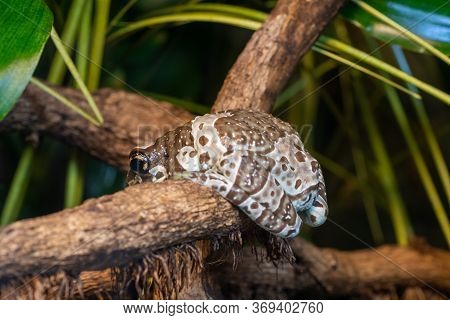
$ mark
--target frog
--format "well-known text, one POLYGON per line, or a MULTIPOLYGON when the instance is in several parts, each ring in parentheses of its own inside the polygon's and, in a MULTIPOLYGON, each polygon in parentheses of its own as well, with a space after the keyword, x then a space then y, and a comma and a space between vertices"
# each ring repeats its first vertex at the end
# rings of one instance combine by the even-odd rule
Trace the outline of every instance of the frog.
POLYGON ((320 164, 305 148, 297 131, 289 124, 267 113, 243 109, 227 111, 199 116, 158 138, 152 145, 133 148, 129 154, 130 166, 127 180, 129 185, 148 182, 157 183, 170 179, 186 179, 210 188, 236 206, 260 227, 281 238, 291 238, 298 235, 303 224, 315 227, 322 225, 327 220, 328 208, 325 184, 320 164))

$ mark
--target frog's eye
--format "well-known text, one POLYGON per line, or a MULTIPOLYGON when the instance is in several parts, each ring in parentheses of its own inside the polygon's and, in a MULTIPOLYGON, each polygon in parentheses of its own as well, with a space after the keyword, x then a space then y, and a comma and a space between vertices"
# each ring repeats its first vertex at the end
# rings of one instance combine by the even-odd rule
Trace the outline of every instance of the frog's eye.
POLYGON ((147 174, 150 166, 150 162, 148 158, 144 153, 138 152, 133 152, 130 156, 130 170, 137 174, 144 175, 142 174, 147 174))

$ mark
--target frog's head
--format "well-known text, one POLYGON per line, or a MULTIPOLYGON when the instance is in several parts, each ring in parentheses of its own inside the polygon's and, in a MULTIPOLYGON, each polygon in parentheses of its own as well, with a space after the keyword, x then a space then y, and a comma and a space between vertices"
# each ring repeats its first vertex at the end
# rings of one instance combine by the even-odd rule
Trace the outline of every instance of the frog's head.
POLYGON ((168 175, 160 154, 159 154, 153 150, 149 150, 141 148, 136 148, 131 151, 129 156, 130 164, 130 168, 128 173, 127 180, 128 185, 146 182, 160 182, 166 180, 168 175))

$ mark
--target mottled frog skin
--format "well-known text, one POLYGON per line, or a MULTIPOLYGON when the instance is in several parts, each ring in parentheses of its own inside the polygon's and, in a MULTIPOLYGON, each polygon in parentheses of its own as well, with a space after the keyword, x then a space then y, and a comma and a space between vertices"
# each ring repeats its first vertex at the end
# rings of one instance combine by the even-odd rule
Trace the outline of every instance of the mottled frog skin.
POLYGON ((243 110, 235 110, 226 112, 201 116, 161 137, 152 146, 135 148, 130 152, 130 170, 128 178, 129 184, 145 182, 160 182, 168 178, 177 179, 188 179, 213 189, 239 208, 261 227, 276 235, 283 237, 293 237, 298 234, 303 222, 311 226, 318 226, 325 222, 328 210, 324 180, 319 163, 305 150, 298 134, 290 125, 266 113, 243 110))

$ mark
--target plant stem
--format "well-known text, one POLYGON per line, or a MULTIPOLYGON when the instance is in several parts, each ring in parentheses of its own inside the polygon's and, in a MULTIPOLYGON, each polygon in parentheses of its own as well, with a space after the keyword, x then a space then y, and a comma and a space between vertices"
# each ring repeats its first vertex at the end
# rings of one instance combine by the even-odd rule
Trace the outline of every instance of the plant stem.
POLYGON ((17 220, 21 208, 23 204, 24 198, 27 190, 31 175, 34 153, 34 147, 29 143, 26 146, 22 152, 20 160, 15 172, 13 180, 11 185, 2 211, 0 225, 5 225, 17 220))
POLYGON ((448 245, 450 246, 450 223, 442 203, 439 197, 438 192, 432 179, 419 147, 415 139, 410 125, 402 104, 398 95, 393 88, 385 85, 386 94, 398 123, 400 127, 407 144, 423 185, 433 208, 435 214, 448 245))
POLYGON ((93 3, 92 1, 88 1, 85 7, 84 13, 80 22, 80 26, 79 31, 77 44, 76 65, 81 78, 84 81, 86 81, 88 73, 88 61, 90 38, 91 19, 92 15, 93 3))
POLYGON ((76 82, 86 99, 89 105, 93 111, 97 119, 94 123, 99 124, 103 124, 103 118, 92 96, 81 78, 79 73, 73 62, 65 49, 64 45, 56 32, 54 28, 52 28, 51 37, 55 45, 62 57, 76 82))
MULTIPOLYGON (((419 121, 422 127, 427 144, 430 150, 443 187, 447 198, 447 201, 450 205, 450 178, 449 171, 437 138, 434 132, 426 111, 423 101, 412 99, 412 102, 416 111, 419 121)), ((399 46, 394 45, 392 48, 395 57, 401 69, 408 74, 412 73, 403 51, 399 46)), ((408 84, 407 85, 411 91, 417 91, 417 88, 412 85, 408 84)))
POLYGON ((110 0, 96 0, 96 11, 94 22, 94 29, 91 44, 91 48, 89 64, 89 69, 87 81, 87 88, 92 91, 97 89, 99 85, 101 72, 101 68, 103 57, 106 33, 108 22, 110 7, 110 0))
POLYGON ((154 26, 162 24, 177 22, 190 22, 194 21, 203 22, 212 22, 221 23, 238 27, 254 30, 258 29, 262 24, 261 22, 240 17, 236 17, 220 14, 213 12, 190 12, 188 13, 182 13, 166 15, 154 17, 131 23, 113 33, 108 39, 108 41, 114 40, 128 33, 133 32, 142 28, 154 26))
POLYGON ((338 40, 325 36, 321 36, 319 39, 318 44, 324 45, 325 47, 329 47, 339 52, 347 54, 359 60, 355 63, 363 62, 405 81, 412 84, 417 87, 449 105, 450 105, 450 95, 414 77, 409 75, 402 71, 374 57, 369 54, 357 49, 338 40))
POLYGON ((263 22, 265 21, 268 15, 267 13, 257 10, 245 7, 235 5, 231 5, 219 3, 196 3, 194 4, 187 4, 179 5, 154 11, 151 15, 152 17, 184 12, 206 12, 224 14, 231 16, 246 18, 254 21, 263 22))
POLYGON ((67 171, 66 178, 66 188, 64 204, 64 208, 70 208, 80 204, 83 198, 84 182, 85 171, 86 163, 86 159, 83 154, 79 150, 75 148, 71 148, 71 152, 70 152, 67 171))
MULTIPOLYGON (((195 21, 216 22, 248 29, 255 30, 261 27, 262 22, 253 18, 238 16, 232 16, 219 11, 205 12, 196 12, 176 13, 158 16, 131 23, 113 33, 108 39, 108 41, 114 40, 126 34, 140 29, 168 23, 178 22, 182 22, 186 23, 195 21)), ((392 66, 380 60, 373 57, 369 54, 355 48, 335 39, 322 35, 315 44, 326 48, 329 47, 339 52, 347 54, 360 60, 355 63, 363 62, 412 84, 438 99, 450 105, 450 95, 416 78, 411 76, 392 66)), ((313 50, 317 50, 318 46, 313 46, 313 50)))
POLYGON ((114 17, 109 24, 107 30, 107 32, 109 32, 129 10, 138 0, 131 0, 126 3, 126 4, 114 17))
MULTIPOLYGON (((67 20, 64 26, 64 29, 61 35, 61 41, 70 49, 72 49, 74 42, 79 21, 81 16, 82 10, 85 6, 86 0, 74 0, 70 8, 68 13, 67 20)), ((66 68, 66 66, 62 57, 60 54, 56 53, 50 66, 48 77, 48 81, 54 84, 61 84, 63 80, 66 68)))
POLYGON ((334 60, 342 63, 350 67, 366 74, 373 77, 378 80, 387 84, 407 94, 416 99, 423 99, 418 93, 408 89, 398 84, 391 80, 386 77, 372 71, 366 68, 354 63, 351 61, 329 51, 319 48, 315 48, 315 51, 334 60))
MULTIPOLYGON (((391 87, 384 85, 385 92, 395 117, 407 144, 418 173, 433 208, 435 214, 448 245, 450 246, 450 223, 432 178, 417 142, 402 103, 396 91, 391 87)), ((375 42, 368 38, 369 46, 373 48, 375 46, 375 42)))
POLYGON ((36 78, 33 78, 29 81, 32 83, 39 87, 39 88, 64 104, 75 112, 79 114, 87 120, 98 126, 101 125, 98 121, 91 116, 78 106, 59 93, 55 90, 50 87, 43 82, 36 78))
MULTIPOLYGON (((83 199, 85 180, 86 157, 80 150, 75 147, 71 147, 66 175, 66 182, 64 204, 64 208, 71 208, 81 203, 83 199)), ((76 66, 82 80, 86 82, 88 65, 87 60, 89 50, 90 36, 89 31, 93 5, 91 0, 87 2, 80 23, 78 35, 76 58, 76 66)))
POLYGON ((379 174, 380 183, 382 184, 387 201, 398 245, 407 245, 412 232, 412 228, 397 184, 392 164, 388 156, 388 152, 383 142, 381 134, 376 122, 375 117, 367 99, 367 96, 364 91, 358 74, 354 72, 354 84, 356 95, 359 101, 363 118, 369 137, 370 142, 377 160, 377 167, 379 174))

